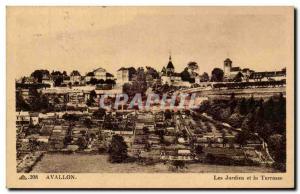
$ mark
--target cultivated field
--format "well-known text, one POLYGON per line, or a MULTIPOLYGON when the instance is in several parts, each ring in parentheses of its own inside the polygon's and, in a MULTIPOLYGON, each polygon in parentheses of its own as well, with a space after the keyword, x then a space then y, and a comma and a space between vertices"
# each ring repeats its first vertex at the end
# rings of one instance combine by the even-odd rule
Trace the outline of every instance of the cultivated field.
MULTIPOLYGON (((45 154, 42 160, 36 164, 32 171, 34 173, 168 173, 172 172, 170 169, 170 165, 159 164, 144 166, 136 163, 116 164, 109 163, 107 160, 108 155, 96 155, 74 154, 67 155, 59 154, 45 154)), ((186 169, 177 171, 179 172, 192 173, 239 173, 246 172, 244 173, 257 172, 275 172, 274 169, 266 167, 242 166, 231 166, 213 165, 197 163, 198 164, 188 164, 186 169)))

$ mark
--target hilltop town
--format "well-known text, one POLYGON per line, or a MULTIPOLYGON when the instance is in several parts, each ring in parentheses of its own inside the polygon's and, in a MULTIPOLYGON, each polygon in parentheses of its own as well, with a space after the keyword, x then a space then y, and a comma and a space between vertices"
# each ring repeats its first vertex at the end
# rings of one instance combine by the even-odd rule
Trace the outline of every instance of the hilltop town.
MULTIPOLYGON (((285 171, 285 121, 285 110, 286 102, 285 98, 286 70, 258 72, 249 68, 242 68, 233 65, 232 61, 228 58, 224 60, 223 69, 214 68, 210 74, 206 72, 200 74, 198 62, 190 62, 182 72, 176 72, 171 55, 169 59, 159 72, 151 67, 120 67, 116 73, 109 72, 100 67, 83 75, 76 69, 69 74, 65 71, 52 71, 41 69, 35 71, 30 75, 16 80, 16 95, 17 165, 18 172, 30 172, 45 154, 100 154, 107 155, 110 163, 136 163, 142 165, 152 165, 158 163, 169 165, 172 171, 184 170, 189 164, 200 163, 235 166, 262 166, 278 170, 285 171), (150 109, 141 109, 138 103, 130 104, 137 94, 141 95, 142 103, 146 104, 147 94, 157 94, 159 98, 165 97, 164 102, 172 101, 172 96, 184 94, 189 95, 194 94, 196 104, 195 108, 176 108, 180 102, 180 98, 174 98, 174 108, 168 106, 163 110, 158 102, 151 103, 150 109), (101 97, 106 105, 120 99, 123 103, 109 108, 101 107, 101 97), (117 98, 119 94, 126 94, 127 100, 117 98)), ((191 101, 191 97, 187 97, 187 101, 191 101)))

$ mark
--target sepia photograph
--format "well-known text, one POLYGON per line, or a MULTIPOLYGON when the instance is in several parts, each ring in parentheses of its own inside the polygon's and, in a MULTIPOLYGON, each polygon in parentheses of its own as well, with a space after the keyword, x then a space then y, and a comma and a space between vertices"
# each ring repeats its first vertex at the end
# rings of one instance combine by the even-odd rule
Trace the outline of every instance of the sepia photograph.
POLYGON ((7 82, 7 163, 9 187, 69 187, 76 183, 78 187, 111 188, 161 188, 165 187, 200 188, 237 188, 241 187, 260 188, 292 188, 294 184, 294 7, 252 7, 150 6, 146 7, 132 6, 96 6, 84 7, 42 6, 30 7, 8 6, 6 10, 7 82), (100 180, 87 180, 97 176, 100 180), (117 177, 127 179, 119 182, 117 177), (59 185, 61 180, 67 185, 59 185))

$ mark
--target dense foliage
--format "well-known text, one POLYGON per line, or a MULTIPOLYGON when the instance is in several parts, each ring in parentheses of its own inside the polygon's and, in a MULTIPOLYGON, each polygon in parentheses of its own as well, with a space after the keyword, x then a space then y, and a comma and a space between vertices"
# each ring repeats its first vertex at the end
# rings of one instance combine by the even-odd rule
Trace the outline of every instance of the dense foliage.
POLYGON ((128 157, 127 152, 127 146, 125 142, 124 141, 123 137, 118 135, 114 135, 112 138, 111 144, 109 148, 109 158, 110 162, 115 163, 119 163, 124 162, 127 158, 128 157))
POLYGON ((211 81, 214 82, 222 82, 224 77, 224 73, 222 69, 218 68, 214 68, 211 73, 211 81))
POLYGON ((49 71, 48 70, 44 70, 40 69, 42 70, 35 70, 31 75, 31 77, 35 78, 38 82, 39 83, 41 83, 44 77, 49 77, 50 75, 49 71))
POLYGON ((266 141, 269 146, 269 150, 271 155, 278 165, 282 168, 286 161, 286 100, 282 94, 272 97, 266 100, 261 99, 257 100, 252 97, 247 99, 245 98, 238 99, 232 94, 230 100, 220 100, 204 101, 197 111, 204 112, 212 116, 216 120, 228 123, 233 127, 242 129, 241 133, 237 135, 236 142, 242 145, 250 138, 252 134, 256 133, 266 141))
POLYGON ((31 89, 33 88, 29 89, 29 93, 31 97, 27 100, 25 100, 23 96, 19 93, 17 91, 16 96, 16 110, 19 111, 31 111, 35 112, 40 111, 49 111, 53 110, 53 106, 50 105, 47 97, 40 92, 36 89, 31 89))

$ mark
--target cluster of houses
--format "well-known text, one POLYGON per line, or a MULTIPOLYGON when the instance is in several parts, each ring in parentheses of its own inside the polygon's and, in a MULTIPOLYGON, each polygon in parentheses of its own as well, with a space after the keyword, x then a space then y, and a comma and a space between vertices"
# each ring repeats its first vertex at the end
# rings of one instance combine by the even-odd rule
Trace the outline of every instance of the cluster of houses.
POLYGON ((224 81, 231 82, 252 82, 271 81, 279 81, 286 80, 286 68, 281 69, 283 70, 277 71, 273 71, 255 72, 255 71, 248 68, 243 68, 243 69, 238 66, 232 66, 233 62, 228 58, 224 60, 224 81))
MULTIPOLYGON (((166 84, 181 88, 188 88, 197 86, 201 88, 203 87, 206 89, 212 88, 211 82, 203 82, 202 75, 197 74, 200 70, 187 67, 186 72, 195 83, 182 79, 182 73, 177 73, 173 64, 171 56, 166 66, 163 67, 161 72, 157 72, 158 76, 155 76, 150 73, 146 73, 143 78, 146 82, 141 82, 137 70, 133 67, 126 68, 122 66, 117 72, 117 77, 108 72, 104 68, 99 68, 92 71, 83 76, 76 70, 72 71, 68 76, 66 72, 61 73, 57 72, 47 73, 47 70, 41 70, 42 76, 40 80, 42 84, 47 84, 51 87, 45 87, 38 85, 39 90, 46 96, 50 104, 55 107, 55 110, 85 110, 88 108, 86 104, 90 97, 92 91, 95 92, 94 96, 95 100, 94 107, 98 106, 99 99, 103 94, 110 95, 116 95, 123 92, 123 85, 127 83, 137 82, 142 84, 146 83, 148 88, 158 85, 166 84), (59 87, 54 85, 59 76, 61 78, 59 87)), ((224 81, 229 82, 251 82, 255 83, 263 81, 284 81, 286 78, 286 70, 265 72, 256 72, 247 68, 242 69, 237 66, 233 66, 231 61, 228 57, 224 62, 224 81)), ((37 80, 33 77, 29 76, 16 81, 16 94, 22 96, 25 101, 31 100, 30 88, 36 85, 37 80)))
POLYGON ((240 161, 249 160, 254 161, 258 164, 266 162, 266 158, 264 153, 256 148, 264 146, 264 142, 258 137, 250 141, 241 150, 240 145, 236 144, 234 140, 238 131, 225 124, 218 124, 200 115, 186 114, 183 112, 169 112, 169 115, 161 111, 120 111, 108 112, 101 118, 95 116, 94 112, 69 111, 65 112, 45 113, 37 113, 21 112, 17 113, 17 146, 19 155, 24 157, 24 153, 30 153, 34 151, 55 152, 78 152, 97 153, 107 150, 114 134, 122 136, 128 147, 128 155, 134 158, 157 162, 180 161, 193 162, 198 161, 202 162, 206 161, 208 156, 221 157, 225 157, 235 161, 240 161), (77 119, 70 121, 66 115, 71 115, 77 119), (199 145, 201 148, 201 152, 197 151, 199 145), (88 125, 86 120, 90 120, 88 125))
MULTIPOLYGON (((103 68, 98 68, 81 76, 80 71, 74 70, 68 76, 65 71, 62 73, 53 71, 51 74, 45 70, 41 70, 43 74, 40 83, 47 84, 51 87, 56 86, 55 83, 58 77, 62 79, 58 86, 86 86, 92 83, 93 87, 112 89, 115 87, 122 87, 124 84, 136 81, 138 76, 134 67, 120 67, 117 72, 117 77, 107 71, 103 68)), ((233 62, 228 58, 224 60, 223 69, 224 75, 223 82, 249 82, 272 81, 280 81, 286 79, 286 69, 284 68, 279 71, 274 71, 256 72, 248 68, 241 68, 238 66, 233 66, 233 62)), ((190 75, 188 75, 191 80, 187 80, 183 78, 183 72, 179 73, 176 71, 170 55, 167 65, 164 65, 158 77, 153 76, 150 74, 146 74, 146 78, 147 84, 151 86, 152 83, 158 83, 184 87, 191 87, 194 83, 199 84, 202 82, 209 82, 210 79, 203 79, 203 75, 199 75, 199 68, 191 68, 188 66, 185 71, 190 75)), ((17 83, 30 84, 38 82, 33 76, 28 77, 23 77, 15 82, 17 83)))
MULTIPOLYGON (((209 155, 242 160, 246 158, 261 163, 266 161, 265 154, 255 149, 264 146, 264 142, 257 138, 250 142, 242 149, 234 141, 237 131, 228 126, 215 123, 202 116, 188 115, 182 112, 173 113, 167 117, 165 112, 159 111, 116 110, 107 111, 102 119, 93 114, 99 110, 99 101, 102 95, 116 95, 122 93, 123 85, 140 79, 133 67, 126 68, 122 67, 117 71, 117 78, 103 68, 99 68, 83 76, 77 71, 73 71, 69 76, 65 72, 49 74, 44 72, 40 84, 49 84, 51 87, 39 87, 37 91, 47 98, 48 103, 55 108, 52 112, 36 112, 20 111, 16 113, 17 142, 18 158, 35 151, 71 152, 78 151, 99 153, 100 150, 107 150, 113 135, 121 135, 128 147, 128 154, 132 157, 149 160, 166 161, 178 160, 183 161, 203 161, 209 155), (71 121, 67 119, 66 115, 73 115, 76 119, 71 121), (55 86, 55 81, 61 79, 61 86, 55 86), (90 102, 91 97, 95 100, 90 102), (106 87, 108 85, 113 87, 106 87)), ((255 72, 249 69, 242 69, 238 67, 233 67, 231 59, 225 59, 224 64, 224 80, 230 82, 238 80, 247 82, 254 81, 261 81, 284 80, 286 75, 285 68, 281 71, 267 72, 255 72)), ((176 72, 170 55, 169 61, 157 77, 147 73, 145 79, 148 86, 158 82, 175 86, 190 87, 191 83, 187 81, 183 81, 180 73, 176 72)), ((16 89, 16 93, 22 96, 25 101, 29 101, 32 97, 30 90, 30 84, 35 85, 37 81, 34 77, 25 77, 15 83, 20 84, 16 89)), ((198 84, 202 79, 195 69, 188 68, 187 72, 198 84)))

